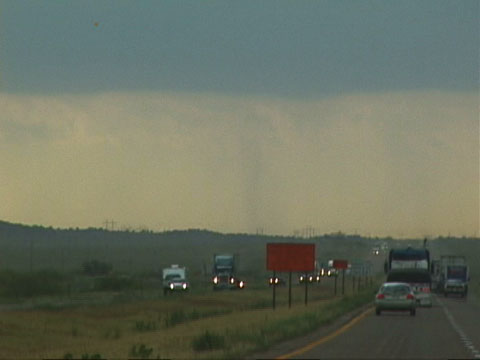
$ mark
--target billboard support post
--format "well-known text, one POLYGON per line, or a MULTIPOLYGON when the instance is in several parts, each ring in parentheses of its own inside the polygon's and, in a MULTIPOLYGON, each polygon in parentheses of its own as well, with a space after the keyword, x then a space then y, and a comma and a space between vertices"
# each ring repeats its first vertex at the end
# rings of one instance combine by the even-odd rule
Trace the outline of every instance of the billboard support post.
POLYGON ((308 280, 310 280, 306 278, 305 281, 305 305, 306 307, 308 300, 307 302, 308 294, 308 280))
POLYGON ((273 310, 275 310, 276 304, 276 286, 275 281, 276 277, 276 273, 277 272, 273 271, 273 281, 272 285, 273 291, 273 310))
POLYGON ((292 285, 292 273, 290 270, 289 275, 289 298, 288 300, 289 304, 289 308, 291 308, 291 301, 292 285))
POLYGON ((342 269, 342 295, 344 295, 344 285, 345 275, 345 271, 348 267, 348 262, 349 261, 345 260, 335 259, 337 260, 333 260, 333 266, 335 269, 335 294, 336 296, 337 290, 337 284, 338 270, 341 269, 342 269))
POLYGON ((337 293, 337 277, 338 277, 336 273, 334 275, 334 293, 335 297, 337 293))

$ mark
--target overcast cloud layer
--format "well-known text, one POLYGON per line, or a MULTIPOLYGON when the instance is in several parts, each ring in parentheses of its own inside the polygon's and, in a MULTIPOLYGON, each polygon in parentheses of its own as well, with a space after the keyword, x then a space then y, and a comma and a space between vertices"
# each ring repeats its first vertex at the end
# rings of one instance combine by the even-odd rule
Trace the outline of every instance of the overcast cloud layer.
POLYGON ((357 0, 294 1, 286 0, 199 1, 195 0, 98 1, 0 0, 0 220, 63 227, 98 227, 110 218, 119 227, 163 229, 205 228, 225 232, 254 232, 260 229, 269 234, 290 234, 307 226, 315 228, 317 234, 338 231, 361 234, 422 237, 428 235, 479 235, 479 136, 480 2, 476 0, 405 0, 401 1, 357 0))
POLYGON ((438 89, 450 91, 478 91, 479 17, 479 2, 475 0, 410 0, 394 1, 348 0, 312 1, 268 0, 216 1, 178 0, 111 1, 1 0, 0 5, 2 90, 19 93, 53 94, 136 90, 210 92, 237 94, 261 94, 294 96, 298 98, 339 95, 346 93, 438 89))
POLYGON ((145 226, 157 230, 180 228, 205 228, 228 232, 254 232, 260 227, 271 234, 290 234, 296 229, 311 225, 319 233, 338 231, 376 235, 417 236, 446 234, 475 235, 479 228, 479 134, 477 93, 424 91, 376 93, 303 101, 282 98, 223 96, 215 94, 145 92, 103 93, 95 95, 38 96, 0 94, 0 168, 0 219, 65 227, 101 226, 105 219, 114 219, 118 226, 145 226))

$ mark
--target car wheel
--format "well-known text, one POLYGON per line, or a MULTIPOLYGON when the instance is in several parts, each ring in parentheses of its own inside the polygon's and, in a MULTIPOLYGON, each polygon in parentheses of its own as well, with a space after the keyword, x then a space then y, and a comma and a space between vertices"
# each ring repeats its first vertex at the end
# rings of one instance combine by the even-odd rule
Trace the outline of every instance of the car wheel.
POLYGON ((381 310, 380 309, 376 309, 376 315, 379 316, 381 315, 381 310))
POLYGON ((416 314, 416 310, 415 309, 411 309, 410 311, 410 315, 413 316, 417 315, 416 314))

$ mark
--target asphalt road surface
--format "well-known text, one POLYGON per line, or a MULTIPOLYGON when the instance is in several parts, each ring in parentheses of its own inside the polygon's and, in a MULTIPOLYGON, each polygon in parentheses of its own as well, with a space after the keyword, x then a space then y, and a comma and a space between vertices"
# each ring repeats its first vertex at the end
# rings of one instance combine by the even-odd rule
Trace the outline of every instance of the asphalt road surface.
POLYGON ((266 356, 273 358, 318 359, 480 359, 480 306, 470 298, 466 300, 459 298, 435 296, 433 308, 417 308, 417 315, 413 317, 407 312, 385 312, 380 316, 376 316, 373 311, 368 312, 360 319, 354 318, 354 323, 342 331, 338 329, 331 329, 329 334, 319 332, 317 338, 299 339, 296 347, 290 346, 287 352, 285 347, 280 346, 276 349, 272 349, 266 356))

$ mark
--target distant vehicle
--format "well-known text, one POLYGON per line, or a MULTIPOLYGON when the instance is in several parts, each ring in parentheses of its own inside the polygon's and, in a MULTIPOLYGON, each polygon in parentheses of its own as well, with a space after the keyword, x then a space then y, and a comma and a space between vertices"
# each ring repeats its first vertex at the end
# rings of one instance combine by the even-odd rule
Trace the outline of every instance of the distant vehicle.
POLYGON ((246 286, 245 281, 238 279, 236 271, 237 264, 236 256, 231 254, 215 254, 213 257, 213 270, 212 281, 214 290, 225 289, 242 289, 246 286))
POLYGON ((162 272, 163 286, 163 290, 165 295, 169 293, 175 291, 185 291, 189 289, 189 284, 186 277, 186 267, 178 267, 180 266, 175 264, 168 268, 164 268, 162 272))
POLYGON ((333 268, 328 268, 326 272, 326 274, 328 277, 337 276, 338 274, 338 270, 332 267, 333 268))
POLYGON ((384 242, 383 242, 380 247, 381 247, 381 248, 383 252, 387 252, 388 248, 388 243, 384 242))
POLYGON ((310 274, 301 274, 299 277, 299 283, 303 283, 307 282, 309 283, 313 283, 317 282, 317 283, 321 281, 321 274, 319 271, 318 273, 310 274))
POLYGON ((441 256, 438 267, 438 281, 437 288, 439 292, 443 292, 445 296, 452 294, 457 294, 463 297, 467 296, 468 292, 469 272, 469 268, 466 262, 466 258, 464 256, 454 255, 447 255, 445 256, 441 256))
POLYGON ((413 290, 409 284, 401 282, 393 282, 389 283, 383 283, 375 297, 375 303, 376 315, 381 315, 381 311, 409 311, 411 316, 416 316, 416 298, 413 290))
POLYGON ((431 289, 431 275, 429 271, 424 269, 394 269, 396 270, 391 270, 387 276, 387 283, 401 282, 408 283, 412 288, 415 294, 417 304, 421 306, 431 307, 433 304, 431 289))
POLYGON ((339 275, 338 274, 338 270, 337 269, 333 267, 333 260, 329 260, 327 264, 328 264, 327 268, 326 269, 326 276, 330 277, 339 275))
POLYGON ((322 263, 318 260, 315 260, 314 269, 315 270, 311 273, 303 273, 298 276, 299 283, 305 283, 306 280, 309 283, 318 283, 321 281, 321 277, 326 275, 325 270, 322 263))
POLYGON ((272 286, 284 286, 286 285, 286 281, 282 278, 276 277, 270 277, 269 280, 269 285, 272 286))
POLYGON ((379 247, 376 247, 372 248, 372 254, 375 255, 379 255, 380 253, 380 249, 379 247))
POLYGON ((416 248, 408 247, 401 249, 391 249, 385 263, 385 273, 387 273, 391 270, 396 269, 423 269, 430 270, 430 253, 428 249, 424 248, 416 248))

